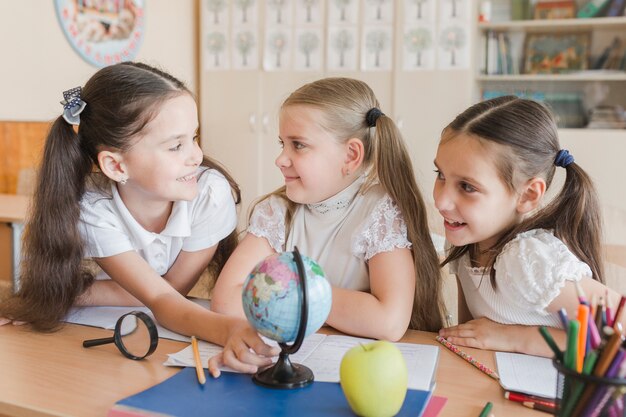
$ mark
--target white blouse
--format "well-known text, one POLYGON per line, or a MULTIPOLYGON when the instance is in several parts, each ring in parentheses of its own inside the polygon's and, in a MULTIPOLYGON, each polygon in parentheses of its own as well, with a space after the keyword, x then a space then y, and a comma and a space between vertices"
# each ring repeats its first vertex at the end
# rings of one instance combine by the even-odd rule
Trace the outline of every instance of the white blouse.
POLYGON ((450 263, 450 272, 458 276, 468 308, 474 318, 486 317, 497 322, 507 324, 542 325, 554 327, 561 327, 558 315, 547 311, 547 306, 558 296, 566 281, 579 281, 584 277, 591 277, 592 273, 588 265, 578 259, 561 240, 554 236, 552 232, 544 229, 534 229, 520 234, 507 243, 496 260, 494 266, 496 277, 496 290, 491 284, 489 272, 482 268, 470 267, 469 253, 450 263))
MULTIPOLYGON (((163 232, 157 233, 147 231, 136 221, 123 202, 119 194, 115 183, 111 184, 111 194, 94 190, 86 192, 81 201, 80 231, 85 245, 85 257, 107 257, 134 250, 161 276, 170 269, 182 249, 189 252, 197 251, 211 247, 227 236, 235 229, 237 220, 235 205, 230 186, 226 179, 217 171, 204 168, 199 168, 203 173, 198 176, 198 194, 193 201, 175 201, 171 213, 163 232)), ((105 279, 109 277, 102 272, 96 279, 105 279)))
POLYGON ((289 235, 285 241, 285 224, 286 202, 279 197, 273 196, 256 205, 247 231, 256 236, 265 238, 276 252, 291 250, 296 245, 301 253, 319 262, 332 286, 369 292, 370 287, 367 261, 378 253, 391 251, 397 248, 410 248, 411 244, 408 240, 406 226, 402 214, 395 203, 379 184, 369 187, 364 193, 360 192, 366 178, 361 176, 345 189, 329 199, 315 204, 299 205, 296 209, 289 235))

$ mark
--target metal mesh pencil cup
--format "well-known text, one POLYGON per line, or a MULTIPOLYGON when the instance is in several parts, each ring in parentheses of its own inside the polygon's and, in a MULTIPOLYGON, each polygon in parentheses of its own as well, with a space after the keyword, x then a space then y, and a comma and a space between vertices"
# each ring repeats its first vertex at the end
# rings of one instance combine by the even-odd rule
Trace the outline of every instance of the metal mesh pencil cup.
POLYGON ((553 358, 553 365, 557 369, 556 406, 554 415, 561 417, 569 417, 606 416, 625 416, 626 386, 626 378, 608 378, 582 374, 567 368, 559 361, 553 358))

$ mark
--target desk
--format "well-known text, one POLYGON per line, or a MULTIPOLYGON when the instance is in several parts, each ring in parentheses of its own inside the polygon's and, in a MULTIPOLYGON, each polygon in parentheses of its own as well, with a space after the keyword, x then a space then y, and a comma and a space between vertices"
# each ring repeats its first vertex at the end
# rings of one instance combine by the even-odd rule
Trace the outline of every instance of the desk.
MULTIPOLYGON (((134 361, 124 358, 112 344, 88 349, 82 348, 82 341, 86 339, 109 336, 112 331, 76 325, 67 325, 61 331, 51 334, 32 333, 27 327, 4 325, 0 329, 0 416, 15 416, 30 417, 57 416, 104 417, 115 402, 158 383, 177 372, 178 368, 162 366, 167 353, 173 353, 187 346, 183 343, 161 339, 155 354, 142 361, 134 361)), ((547 414, 535 411, 504 399, 502 389, 496 381, 483 374, 452 353, 442 348, 440 354, 435 395, 448 397, 448 401, 440 417, 477 417, 486 401, 493 401, 495 417, 515 416, 542 417, 547 414)), ((409 331, 402 341, 441 346, 435 340, 432 333, 409 331)), ((492 351, 466 350, 488 366, 494 366, 495 359, 492 351)))
POLYGON ((18 289, 19 283, 19 268, 20 260, 21 238, 23 230, 23 225, 27 212, 30 199, 29 196, 9 194, 0 194, 0 222, 9 224, 12 229, 11 245, 12 249, 12 267, 13 289, 14 293, 18 289))

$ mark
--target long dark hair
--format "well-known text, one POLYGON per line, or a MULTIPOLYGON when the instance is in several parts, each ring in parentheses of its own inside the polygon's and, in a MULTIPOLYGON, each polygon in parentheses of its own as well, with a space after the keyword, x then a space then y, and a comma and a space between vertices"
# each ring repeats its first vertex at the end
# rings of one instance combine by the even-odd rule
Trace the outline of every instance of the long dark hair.
MULTIPOLYGON (((81 98, 87 104, 80 116, 80 124, 77 131, 60 116, 52 124, 45 143, 43 155, 29 218, 24 235, 19 291, 0 305, 0 316, 30 323, 37 330, 47 331, 56 329, 75 301, 93 282, 93 272, 83 261, 83 243, 79 230, 80 202, 89 180, 99 175, 97 155, 103 148, 125 152, 132 146, 134 137, 154 118, 165 101, 183 94, 193 95, 182 82, 165 72, 142 63, 126 62, 101 69, 90 78, 82 90, 81 98)), ((211 264, 212 272, 219 271, 236 244, 237 236, 235 232, 220 242, 211 264)), ((205 156, 201 165, 218 170, 230 183, 236 202, 240 201, 239 188, 233 179, 221 165, 205 156)))
MULTIPOLYGON (((379 103, 370 87, 364 82, 348 78, 325 78, 305 85, 293 92, 283 103, 282 108, 295 105, 311 106, 322 111, 324 115, 320 123, 324 129, 331 132, 342 141, 358 137, 364 145, 364 166, 371 167, 364 189, 376 182, 380 184, 398 206, 405 220, 416 274, 416 286, 410 327, 417 330, 438 331, 443 325, 443 308, 439 262, 428 228, 426 207, 416 182, 411 161, 400 132, 391 118, 383 115, 376 120, 375 129, 371 129, 366 120, 366 115, 371 108, 379 108, 379 103)), ((296 205, 287 199, 284 186, 269 195, 276 195, 288 201, 286 225, 288 231, 296 205)))
MULTIPOLYGON (((506 96, 477 103, 459 115, 444 129, 442 142, 452 140, 460 133, 472 136, 482 141, 498 143, 507 147, 507 152, 498 152, 496 165, 502 179, 511 190, 515 190, 516 184, 534 178, 544 178, 549 189, 555 173, 555 160, 560 148, 556 123, 550 111, 541 103, 512 96, 506 96)), ((590 267, 594 279, 604 283, 601 252, 602 225, 598 197, 591 179, 579 165, 574 162, 565 167, 566 175, 564 185, 558 194, 550 203, 505 232, 490 250, 488 266, 494 286, 496 272, 492 266, 505 245, 520 233, 539 228, 552 230, 556 236, 563 241, 576 256, 590 267)), ((453 247, 442 266, 457 259, 467 252, 478 250, 474 244, 460 247, 453 247)))

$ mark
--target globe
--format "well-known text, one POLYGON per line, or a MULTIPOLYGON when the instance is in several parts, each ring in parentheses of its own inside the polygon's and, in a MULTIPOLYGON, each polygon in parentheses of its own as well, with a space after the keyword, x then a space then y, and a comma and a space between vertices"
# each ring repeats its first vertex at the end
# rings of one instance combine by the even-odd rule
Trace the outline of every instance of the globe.
MULTIPOLYGON (((302 302, 302 293, 295 252, 283 252, 271 255, 255 266, 244 283, 242 293, 242 301, 246 317, 253 327, 261 334, 280 343, 287 343, 295 341, 301 320, 302 302)), ((297 255, 301 257, 306 277, 306 284, 308 311, 305 336, 315 332, 323 325, 327 318, 331 308, 332 298, 331 288, 322 269, 315 261, 304 255, 297 255)))

